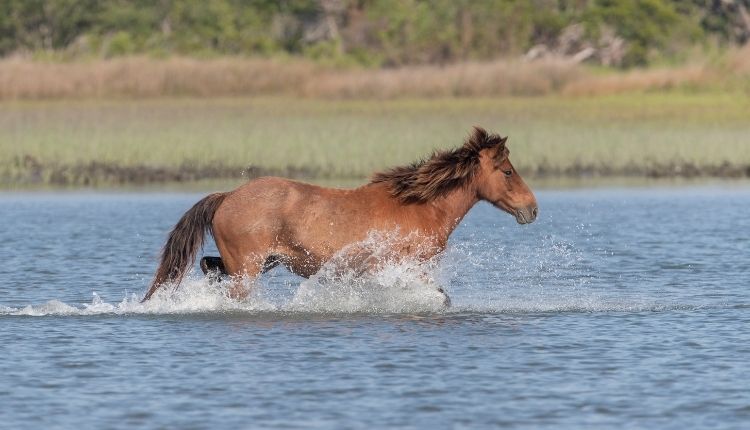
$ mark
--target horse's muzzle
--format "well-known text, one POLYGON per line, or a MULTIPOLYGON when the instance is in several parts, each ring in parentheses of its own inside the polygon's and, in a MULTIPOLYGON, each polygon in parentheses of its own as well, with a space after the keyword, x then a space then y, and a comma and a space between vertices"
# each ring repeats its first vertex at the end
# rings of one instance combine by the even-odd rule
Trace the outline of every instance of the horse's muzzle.
POLYGON ((538 207, 536 205, 516 210, 514 215, 515 215, 516 219, 519 224, 526 224, 534 222, 537 217, 538 213, 538 207))

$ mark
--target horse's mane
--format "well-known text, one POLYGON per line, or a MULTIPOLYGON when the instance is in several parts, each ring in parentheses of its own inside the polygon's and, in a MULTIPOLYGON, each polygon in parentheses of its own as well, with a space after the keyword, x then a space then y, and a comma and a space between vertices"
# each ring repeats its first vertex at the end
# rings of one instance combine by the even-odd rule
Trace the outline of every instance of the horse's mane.
POLYGON ((500 145, 497 152, 499 157, 507 157, 508 152, 504 145, 507 139, 495 134, 491 134, 479 127, 474 127, 473 131, 462 146, 449 151, 436 151, 428 158, 417 161, 409 165, 396 167, 383 172, 375 173, 371 179, 371 183, 385 183, 391 195, 406 204, 429 202, 469 183, 478 169, 480 151, 500 145))

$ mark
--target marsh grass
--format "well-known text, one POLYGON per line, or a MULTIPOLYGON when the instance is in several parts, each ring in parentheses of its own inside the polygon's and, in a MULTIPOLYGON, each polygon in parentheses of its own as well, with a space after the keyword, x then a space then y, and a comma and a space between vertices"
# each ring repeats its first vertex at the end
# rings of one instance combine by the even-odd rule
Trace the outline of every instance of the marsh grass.
POLYGON ((319 100, 284 98, 182 99, 7 102, 0 104, 0 180, 5 188, 29 183, 83 185, 241 178, 250 165, 249 176, 268 173, 310 178, 365 178, 375 170, 412 161, 435 150, 460 144, 474 124, 508 135, 513 163, 529 177, 648 176, 749 176, 750 156, 750 98, 724 94, 649 94, 578 98, 558 97, 487 99, 455 98, 380 100, 319 100))

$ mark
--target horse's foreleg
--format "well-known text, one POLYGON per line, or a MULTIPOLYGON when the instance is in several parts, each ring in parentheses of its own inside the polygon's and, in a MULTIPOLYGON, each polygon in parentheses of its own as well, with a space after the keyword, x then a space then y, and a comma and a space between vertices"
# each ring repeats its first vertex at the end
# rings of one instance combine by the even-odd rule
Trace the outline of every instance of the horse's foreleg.
POLYGON ((447 295, 447 294, 442 287, 438 286, 437 285, 437 289, 438 293, 442 294, 443 298, 443 304, 445 308, 447 308, 451 306, 451 301, 450 296, 447 295))
POLYGON ((426 272, 420 274, 421 280, 426 284, 430 286, 435 288, 438 293, 442 296, 443 300, 443 305, 447 308, 451 306, 451 300, 445 291, 443 287, 438 284, 431 275, 426 272))

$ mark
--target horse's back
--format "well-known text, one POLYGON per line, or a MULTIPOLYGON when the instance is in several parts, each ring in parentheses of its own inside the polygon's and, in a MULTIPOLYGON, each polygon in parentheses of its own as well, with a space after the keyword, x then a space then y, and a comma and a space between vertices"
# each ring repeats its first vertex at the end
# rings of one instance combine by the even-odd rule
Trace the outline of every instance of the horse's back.
POLYGON ((300 210, 302 206, 311 206, 317 204, 335 204, 340 198, 352 191, 326 188, 315 185, 279 177, 261 177, 244 184, 231 192, 220 209, 229 212, 265 212, 269 210, 273 210, 272 216, 277 217, 280 211, 289 210, 300 210))
POLYGON ((323 259, 345 239, 341 233, 353 234, 350 227, 342 225, 346 219, 360 218, 367 211, 356 209, 359 205, 351 197, 356 194, 353 190, 331 189, 278 177, 263 177, 249 182, 239 187, 228 195, 215 214, 213 223, 214 237, 222 255, 235 255, 240 258, 253 253, 268 255, 274 253, 288 254, 299 252, 295 247, 304 244, 305 252, 317 254, 323 259))

